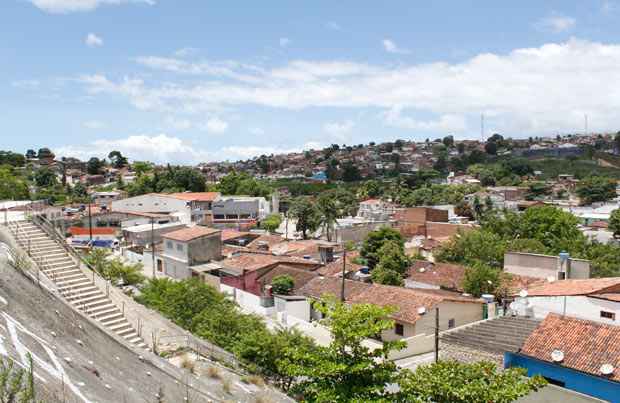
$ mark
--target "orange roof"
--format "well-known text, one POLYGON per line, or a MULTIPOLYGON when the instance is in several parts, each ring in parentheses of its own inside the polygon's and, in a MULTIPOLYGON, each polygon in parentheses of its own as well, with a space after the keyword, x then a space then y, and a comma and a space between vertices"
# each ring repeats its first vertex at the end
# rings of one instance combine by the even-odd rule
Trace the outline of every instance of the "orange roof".
POLYGON ((527 289, 529 296, 571 296, 610 293, 615 293, 620 292, 620 277, 614 277, 610 278, 575 279, 560 280, 527 289))
POLYGON ((317 263, 312 261, 297 258, 258 253, 240 253, 242 254, 235 255, 220 262, 223 267, 248 271, 255 271, 274 265, 281 263, 294 263, 312 266, 317 266, 317 263))
MULTIPOLYGON (((117 229, 109 227, 92 227, 92 235, 115 235, 117 229)), ((67 230, 74 236, 85 235, 90 235, 90 229, 87 227, 71 227, 67 230)))
POLYGON ((233 229, 223 229, 221 235, 222 241, 225 241, 245 236, 252 234, 249 232, 243 232, 233 229))
MULTIPOLYGON (((337 277, 341 277, 342 273, 342 257, 339 258, 330 263, 322 267, 318 270, 319 274, 324 276, 337 277)), ((357 251, 347 252, 345 268, 346 273, 359 271, 363 266, 352 262, 355 258, 359 256, 359 252, 357 251)))
POLYGON ((466 269, 464 266, 454 264, 442 263, 438 263, 434 264, 430 262, 417 261, 408 271, 408 278, 413 281, 438 286, 445 289, 455 290, 461 292, 463 291, 462 284, 466 269))
POLYGON ((184 242, 190 241, 194 239, 218 233, 221 231, 213 228, 209 228, 204 226, 197 225, 195 226, 181 229, 164 234, 162 234, 162 237, 168 239, 184 242))
POLYGON ((211 202, 216 200, 220 196, 220 192, 183 192, 181 193, 173 193, 166 195, 168 196, 183 200, 190 201, 200 201, 205 202, 203 201, 211 202))
POLYGON ((552 362, 551 354, 555 349, 564 352, 564 359, 560 365, 597 376, 603 376, 599 370, 603 364, 611 364, 616 370, 608 377, 615 381, 620 381, 620 327, 585 320, 562 316, 550 313, 530 335, 523 344, 520 353, 543 361, 552 362))

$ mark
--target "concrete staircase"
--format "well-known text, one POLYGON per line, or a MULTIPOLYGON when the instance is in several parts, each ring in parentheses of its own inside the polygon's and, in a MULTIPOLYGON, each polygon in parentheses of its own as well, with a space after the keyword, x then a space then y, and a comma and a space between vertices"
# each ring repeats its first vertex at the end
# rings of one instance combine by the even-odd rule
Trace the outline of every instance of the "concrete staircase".
POLYGON ((109 330, 124 338, 133 345, 143 348, 147 348, 146 344, 126 318, 123 313, 93 282, 77 265, 73 258, 69 255, 65 249, 31 221, 12 222, 9 227, 19 243, 37 264, 41 272, 47 276, 57 287, 60 293, 77 309, 85 313, 92 318, 98 321, 109 330))
POLYGON ((531 333, 538 325, 540 321, 529 318, 519 317, 501 317, 477 324, 443 334, 440 339, 446 343, 453 344, 496 354, 507 352, 515 352, 519 350, 524 342, 531 333))

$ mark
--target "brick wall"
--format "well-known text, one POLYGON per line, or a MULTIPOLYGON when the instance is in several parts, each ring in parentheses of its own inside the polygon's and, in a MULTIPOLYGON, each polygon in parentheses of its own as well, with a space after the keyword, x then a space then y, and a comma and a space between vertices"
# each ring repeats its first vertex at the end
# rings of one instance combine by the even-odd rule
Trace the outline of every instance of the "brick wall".
POLYGON ((459 230, 463 232, 469 231, 473 229, 473 226, 464 224, 454 224, 446 223, 430 222, 426 222, 426 236, 434 239, 454 236, 459 230))

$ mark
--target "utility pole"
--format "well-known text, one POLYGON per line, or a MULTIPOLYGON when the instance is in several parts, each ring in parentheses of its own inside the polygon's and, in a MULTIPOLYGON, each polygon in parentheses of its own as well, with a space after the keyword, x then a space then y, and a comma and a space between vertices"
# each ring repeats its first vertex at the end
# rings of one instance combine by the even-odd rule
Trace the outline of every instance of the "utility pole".
POLYGON ((435 362, 439 362, 439 307, 435 307, 435 334, 434 341, 435 345, 434 352, 434 356, 435 362))
POLYGON ((345 302, 345 284, 346 264, 346 248, 343 242, 343 256, 342 273, 341 294, 341 302, 345 302))
POLYGON ((155 256, 154 229, 154 219, 155 218, 151 217, 151 240, 152 260, 152 276, 154 280, 156 277, 156 269, 155 256))
POLYGON ((92 248, 93 239, 92 224, 91 205, 91 201, 89 197, 88 204, 88 213, 89 229, 90 247, 92 248))

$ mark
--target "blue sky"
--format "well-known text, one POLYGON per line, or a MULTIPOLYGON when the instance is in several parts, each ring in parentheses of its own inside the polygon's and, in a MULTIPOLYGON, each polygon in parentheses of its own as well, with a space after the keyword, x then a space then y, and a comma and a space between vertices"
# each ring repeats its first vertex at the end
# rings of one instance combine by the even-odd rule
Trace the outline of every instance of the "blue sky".
POLYGON ((592 131, 620 130, 617 118, 620 102, 619 4, 611 1, 523 1, 517 2, 477 1, 320 1, 304 2, 278 1, 133 0, 3 0, 0 9, 0 120, 2 147, 20 151, 49 145, 58 155, 102 156, 112 149, 121 149, 133 159, 193 163, 201 161, 246 158, 256 155, 323 146, 333 143, 357 144, 372 141, 434 138, 452 133, 458 138, 479 138, 480 114, 485 113, 487 134, 496 131, 513 137, 583 131, 584 114, 588 114, 592 131))

